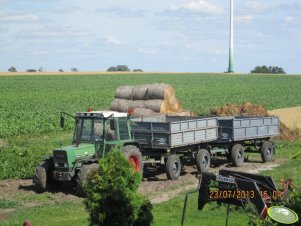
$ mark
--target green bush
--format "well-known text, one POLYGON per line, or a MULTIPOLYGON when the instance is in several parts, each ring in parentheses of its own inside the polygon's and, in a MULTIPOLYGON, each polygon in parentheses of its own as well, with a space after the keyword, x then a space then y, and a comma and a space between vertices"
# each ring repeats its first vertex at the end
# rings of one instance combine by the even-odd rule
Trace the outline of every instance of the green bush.
POLYGON ((112 225, 137 226, 146 226, 151 224, 153 217, 151 211, 152 207, 151 203, 139 194, 138 195, 137 190, 141 181, 141 174, 134 171, 132 167, 124 157, 122 153, 116 149, 107 154, 104 158, 100 159, 99 164, 99 173, 96 173, 89 176, 84 188, 87 196, 84 203, 89 213, 89 219, 90 225, 103 225, 108 226, 112 225))

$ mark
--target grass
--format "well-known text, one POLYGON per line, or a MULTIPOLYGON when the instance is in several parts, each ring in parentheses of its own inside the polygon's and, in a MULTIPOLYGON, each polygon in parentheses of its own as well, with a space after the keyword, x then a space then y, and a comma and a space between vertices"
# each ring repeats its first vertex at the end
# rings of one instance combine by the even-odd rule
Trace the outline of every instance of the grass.
POLYGON ((2 199, 0 199, 0 209, 15 208, 20 206, 21 204, 19 202, 10 200, 2 199))
MULTIPOLYGON (((34 225, 42 225, 46 226, 59 225, 71 226, 76 225, 88 225, 88 215, 81 201, 68 201, 70 202, 46 204, 40 206, 28 208, 23 208, 20 206, 13 206, 18 210, 11 214, 10 219, 0 222, 0 225, 19 225, 26 219, 30 219, 34 225)), ((205 206, 201 211, 197 209, 197 200, 198 194, 196 193, 190 196, 187 207, 185 222, 185 226, 192 226, 196 225, 209 226, 224 225, 226 218, 226 207, 216 205, 216 203, 211 203, 205 206)), ((153 211, 154 219, 153 226, 167 226, 180 225, 181 220, 185 194, 182 194, 173 199, 153 206, 153 211)), ((276 182, 283 177, 288 177, 292 178, 295 184, 301 184, 301 179, 299 175, 301 170, 301 158, 288 162, 288 163, 278 167, 274 170, 265 171, 261 174, 272 176, 276 182)), ((246 226, 249 218, 243 209, 231 207, 229 218, 229 225, 246 226)))

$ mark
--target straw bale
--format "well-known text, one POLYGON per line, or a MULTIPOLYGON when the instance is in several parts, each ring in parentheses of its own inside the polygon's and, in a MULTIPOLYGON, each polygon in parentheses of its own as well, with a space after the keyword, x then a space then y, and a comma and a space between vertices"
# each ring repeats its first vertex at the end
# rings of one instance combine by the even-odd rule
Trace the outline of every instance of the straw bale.
POLYGON ((118 87, 117 87, 115 95, 116 100, 117 99, 122 99, 131 100, 132 98, 132 92, 134 87, 132 86, 120 86, 118 87))
POLYGON ((148 93, 149 85, 141 85, 139 86, 135 86, 132 91, 132 100, 148 100, 148 93))
POLYGON ((175 91, 172 86, 171 86, 167 84, 161 83, 157 83, 159 84, 153 84, 149 86, 148 93, 148 99, 156 99, 167 100, 171 98, 171 97, 175 97, 175 91))
POLYGON ((155 100, 149 100, 145 101, 145 108, 151 109, 151 110, 155 112, 164 113, 171 112, 172 110, 170 104, 166 101, 162 100, 158 100, 159 99, 155 100))
POLYGON ((111 102, 110 109, 111 110, 121 112, 127 112, 128 110, 130 101, 129 100, 121 99, 115 99, 111 102))

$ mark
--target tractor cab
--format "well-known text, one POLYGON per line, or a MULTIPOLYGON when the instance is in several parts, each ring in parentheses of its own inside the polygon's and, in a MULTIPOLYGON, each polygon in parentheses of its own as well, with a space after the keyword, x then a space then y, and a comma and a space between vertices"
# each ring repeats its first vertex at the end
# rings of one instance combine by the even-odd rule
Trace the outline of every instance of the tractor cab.
POLYGON ((93 111, 87 112, 77 113, 75 117, 75 127, 73 139, 73 144, 77 146, 82 143, 88 143, 93 144, 97 147, 97 151, 99 155, 104 154, 107 145, 110 146, 118 144, 123 141, 131 140, 130 131, 128 122, 127 113, 122 113, 110 111, 93 111))

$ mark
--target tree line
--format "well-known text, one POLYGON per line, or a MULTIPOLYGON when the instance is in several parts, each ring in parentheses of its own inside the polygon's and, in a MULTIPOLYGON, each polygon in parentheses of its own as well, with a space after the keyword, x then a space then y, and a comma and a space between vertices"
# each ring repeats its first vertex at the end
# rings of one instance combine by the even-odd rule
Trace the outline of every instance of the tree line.
MULTIPOLYGON (((116 66, 112 66, 107 69, 108 72, 117 72, 115 71, 123 72, 127 72, 131 71, 128 67, 127 65, 118 65, 116 66)), ((38 70, 36 69, 27 69, 26 72, 42 72, 44 71, 42 67, 41 66, 38 70)), ((15 66, 11 66, 8 70, 10 72, 17 72, 17 70, 15 66)), ((74 67, 69 70, 72 72, 77 72, 79 71, 78 68, 74 67)), ((141 69, 134 69, 133 72, 143 72, 143 70, 141 69)), ((64 70, 63 69, 59 69, 58 72, 64 72, 64 70)))

